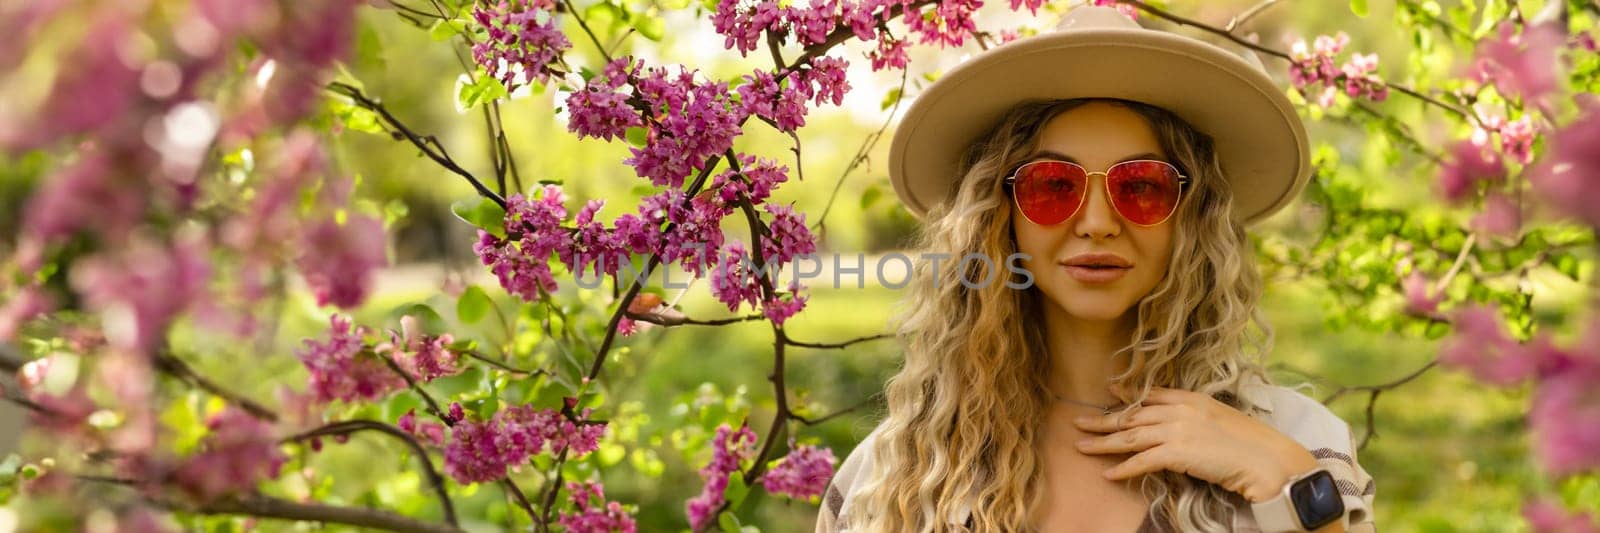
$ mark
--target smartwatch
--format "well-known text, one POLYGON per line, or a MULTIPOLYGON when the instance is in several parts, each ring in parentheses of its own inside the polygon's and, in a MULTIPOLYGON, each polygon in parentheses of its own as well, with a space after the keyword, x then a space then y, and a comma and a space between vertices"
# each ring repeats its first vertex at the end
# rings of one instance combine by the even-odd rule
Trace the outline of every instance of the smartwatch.
POLYGON ((1264 533, 1312 531, 1333 522, 1345 520, 1345 506, 1331 473, 1325 468, 1318 468, 1291 478, 1274 498, 1252 504, 1252 510, 1258 524, 1264 533))

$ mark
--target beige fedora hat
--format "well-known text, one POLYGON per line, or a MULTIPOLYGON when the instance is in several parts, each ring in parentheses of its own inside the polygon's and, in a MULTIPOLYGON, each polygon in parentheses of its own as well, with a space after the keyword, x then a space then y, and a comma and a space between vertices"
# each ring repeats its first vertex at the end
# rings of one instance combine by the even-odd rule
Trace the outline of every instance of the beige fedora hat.
POLYGON ((1255 55, 1247 51, 1243 56, 1188 36, 1146 28, 1110 7, 1082 5, 1069 11, 1055 30, 995 46, 957 65, 917 96, 894 132, 889 164, 892 186, 909 210, 919 219, 953 192, 961 155, 1011 107, 1026 100, 1109 96, 1166 108, 1215 140, 1222 167, 1234 191, 1235 218, 1247 225, 1262 220, 1285 206, 1302 191, 1311 173, 1308 140, 1304 125, 1284 92, 1269 76, 1255 55))

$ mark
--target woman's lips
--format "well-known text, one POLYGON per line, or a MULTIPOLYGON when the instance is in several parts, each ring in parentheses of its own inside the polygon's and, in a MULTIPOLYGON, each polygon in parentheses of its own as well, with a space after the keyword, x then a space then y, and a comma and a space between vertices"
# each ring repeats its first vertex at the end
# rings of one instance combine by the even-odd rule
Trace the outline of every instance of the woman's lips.
POLYGON ((1066 265, 1064 267, 1072 278, 1083 283, 1108 283, 1124 277, 1130 268, 1122 267, 1090 267, 1066 265))

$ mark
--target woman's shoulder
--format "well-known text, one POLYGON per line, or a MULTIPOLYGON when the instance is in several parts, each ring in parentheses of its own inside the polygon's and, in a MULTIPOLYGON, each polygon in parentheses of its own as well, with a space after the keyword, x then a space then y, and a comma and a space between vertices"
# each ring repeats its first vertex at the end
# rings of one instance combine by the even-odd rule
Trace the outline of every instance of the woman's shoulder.
POLYGON ((1302 391, 1313 386, 1305 383, 1294 387, 1277 384, 1267 384, 1257 382, 1245 391, 1271 424, 1310 449, 1326 448, 1349 457, 1353 441, 1351 427, 1346 421, 1321 402, 1302 391))
POLYGON ((857 482, 870 473, 872 468, 872 454, 873 444, 883 428, 883 424, 879 424, 863 437, 856 445, 836 470, 825 491, 820 519, 826 519, 830 523, 838 519, 843 512, 857 482))

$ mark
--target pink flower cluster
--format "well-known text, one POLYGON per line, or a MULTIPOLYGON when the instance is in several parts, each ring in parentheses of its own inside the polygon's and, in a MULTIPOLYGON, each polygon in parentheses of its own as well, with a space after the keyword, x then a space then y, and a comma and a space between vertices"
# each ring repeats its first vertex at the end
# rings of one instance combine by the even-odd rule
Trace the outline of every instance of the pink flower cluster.
POLYGON ((551 64, 559 60, 562 55, 572 44, 560 30, 554 18, 555 4, 554 0, 500 0, 496 2, 479 3, 472 13, 473 20, 487 33, 487 39, 477 42, 473 47, 473 58, 479 66, 509 89, 514 89, 531 81, 546 82, 552 74, 551 64))
MULTIPOLYGON (((762 0, 732 0, 719 3, 712 19, 715 30, 725 37, 725 47, 746 55, 764 45, 766 34, 770 33, 781 41, 792 35, 800 46, 810 46, 825 42, 833 32, 843 26, 862 42, 875 42, 875 48, 868 53, 874 71, 886 68, 904 68, 907 61, 907 40, 894 37, 879 27, 893 19, 895 9, 901 9, 900 17, 921 44, 938 43, 942 46, 961 46, 975 30, 974 17, 983 2, 979 0, 948 0, 927 9, 908 9, 912 2, 905 0, 864 0, 857 2, 837 0, 812 0, 806 5, 782 5, 778 2, 762 0)), ((1024 5, 1034 14, 1043 4, 1043 0, 1010 0, 1011 9, 1015 10, 1024 5)))
POLYGON ((1313 48, 1309 51, 1304 40, 1297 40, 1291 47, 1291 65, 1289 71, 1292 84, 1303 95, 1320 85, 1322 89, 1315 100, 1321 107, 1329 107, 1334 103, 1335 95, 1341 88, 1351 98, 1368 98, 1375 101, 1381 101, 1387 98, 1387 86, 1375 73, 1378 61, 1377 54, 1353 54, 1350 60, 1339 66, 1334 59, 1350 41, 1348 35, 1341 31, 1334 36, 1322 35, 1315 38, 1313 48))
POLYGON ((449 334, 434 336, 421 333, 413 317, 408 316, 401 318, 405 337, 390 335, 392 341, 369 347, 365 338, 369 331, 366 327, 355 327, 348 316, 330 315, 327 341, 323 342, 307 338, 297 355, 310 374, 309 388, 318 402, 338 400, 349 402, 360 400, 374 400, 407 386, 405 379, 386 363, 380 356, 387 356, 415 379, 425 382, 461 371, 456 365, 458 356, 447 348, 453 340, 449 334))
POLYGON ((1478 182, 1497 183, 1504 180, 1507 173, 1505 162, 1498 152, 1489 148, 1485 137, 1476 135, 1472 138, 1458 141, 1451 146, 1447 159, 1441 166, 1439 181, 1440 187, 1445 199, 1451 202, 1459 202, 1474 195, 1478 182))
POLYGON ((1559 500, 1541 498, 1523 503, 1522 512, 1533 533, 1600 533, 1600 522, 1588 512, 1569 512, 1565 510, 1559 500))
POLYGON ((1592 392, 1600 389, 1600 319, 1585 330, 1585 336, 1571 347, 1559 347, 1546 335, 1540 334, 1525 345, 1508 336, 1496 309, 1477 304, 1457 311, 1454 318, 1455 334, 1445 342, 1439 360, 1445 365, 1465 370, 1481 381, 1498 386, 1510 386, 1526 380, 1536 380, 1536 391, 1528 421, 1535 435, 1537 455, 1547 470, 1560 476, 1600 468, 1600 397, 1592 392))
POLYGON ((847 79, 848 62, 841 58, 831 57, 820 57, 811 60, 807 67, 790 71, 781 85, 774 74, 763 70, 758 70, 743 77, 745 82, 737 88, 743 111, 773 122, 782 131, 791 132, 805 124, 808 99, 817 105, 830 101, 835 105, 842 104, 844 95, 851 89, 847 79))
POLYGON ((822 495, 833 475, 836 459, 830 449, 807 445, 794 446, 791 438, 791 452, 761 478, 762 486, 770 493, 784 495, 798 499, 807 499, 822 495))
POLYGON ((208 256, 209 248, 200 238, 181 238, 170 247, 141 236, 130 241, 120 250, 109 251, 83 260, 74 266, 70 278, 71 283, 90 308, 107 313, 125 312, 125 328, 107 328, 107 340, 115 347, 143 353, 156 347, 171 322, 205 295, 205 288, 213 270, 208 256))
POLYGON ((634 68, 633 59, 623 55, 610 61, 601 73, 589 79, 584 88, 569 95, 564 102, 568 115, 568 129, 579 136, 606 139, 625 138, 627 128, 643 126, 640 113, 629 103, 629 94, 617 91, 628 84, 634 68))
POLYGON ((453 336, 447 333, 435 336, 424 333, 416 318, 406 314, 401 320, 402 334, 398 335, 391 333, 391 341, 375 347, 374 352, 388 355, 413 377, 426 382, 444 376, 459 373, 462 369, 456 366, 458 355, 448 350, 448 346, 454 342, 453 336))
POLYGON ((329 319, 328 339, 324 342, 306 338, 297 355, 310 374, 308 388, 319 402, 338 400, 349 402, 360 400, 374 400, 407 386, 404 379, 367 348, 365 338, 367 327, 354 327, 350 317, 333 314, 329 319))
MULTIPOLYGON (((1137 19, 1138 15, 1138 7, 1131 4, 1123 3, 1118 0, 1093 0, 1093 5, 1100 6, 1112 6, 1120 13, 1132 19, 1137 19)), ((1016 9, 1015 3, 1019 0, 1013 0, 1013 5, 1012 10, 1016 9)))
POLYGON ((414 436, 422 438, 424 442, 428 443, 434 446, 443 446, 445 439, 445 425, 437 422, 417 422, 414 409, 412 409, 398 419, 398 428, 414 436))
POLYGON ((1530 182, 1543 198, 1561 212, 1593 227, 1600 228, 1600 190, 1600 97, 1585 94, 1578 97, 1581 114, 1569 124, 1550 134, 1548 149, 1541 161, 1528 169, 1530 182))
POLYGON ((725 423, 718 426, 712 442, 713 456, 710 462, 699 471, 700 475, 706 482, 700 494, 686 502, 686 510, 692 529, 701 530, 714 519, 718 510, 725 502, 725 493, 730 475, 740 470, 740 463, 754 455, 756 451, 757 435, 745 423, 736 431, 725 423))
POLYGON ((1558 53, 1565 44, 1566 32, 1559 24, 1549 23, 1523 27, 1521 33, 1516 33, 1520 23, 1506 21, 1497 26, 1497 37, 1481 41, 1471 74, 1478 83, 1492 83, 1503 94, 1509 97, 1521 97, 1525 103, 1539 103, 1545 96, 1557 91, 1561 82, 1559 71, 1558 53))
MULTIPOLYGON (((569 452, 569 458, 581 457, 597 449, 607 426, 603 423, 576 423, 554 409, 538 409, 528 405, 505 408, 495 413, 491 419, 483 421, 458 420, 452 427, 450 439, 444 449, 444 470, 459 482, 465 484, 497 480, 505 476, 507 468, 519 465, 533 455, 544 452, 547 444, 549 453, 569 452)), ((585 409, 580 419, 587 419, 591 409, 585 409)))
POLYGON ((646 142, 644 147, 630 147, 631 156, 623 161, 635 168, 636 173, 657 186, 679 188, 691 172, 702 170, 710 157, 724 153, 732 147, 734 138, 741 134, 740 125, 746 117, 742 109, 732 104, 726 82, 700 82, 695 79, 696 71, 680 66, 676 76, 670 76, 665 67, 651 67, 641 73, 637 70, 643 66, 642 61, 631 68, 637 94, 648 106, 646 142))
POLYGON ((621 504, 615 501, 607 502, 604 497, 603 486, 599 482, 568 482, 566 486, 570 494, 570 500, 576 511, 571 513, 563 511, 559 514, 558 523, 569 531, 576 533, 606 533, 613 532, 632 533, 636 531, 636 523, 630 514, 624 510, 621 504))
POLYGON ((387 242, 381 221, 368 215, 351 213, 343 225, 330 218, 309 228, 304 237, 304 251, 298 260, 298 264, 319 305, 334 305, 348 309, 360 305, 370 290, 375 273, 388 264, 386 249, 387 242))
POLYGON ((256 418, 244 410, 229 406, 210 418, 207 424, 210 432, 201 443, 202 451, 186 459, 172 475, 176 483, 200 501, 209 501, 221 496, 250 491, 263 479, 276 478, 287 457, 279 448, 270 423, 256 418))
POLYGON ((507 291, 529 301, 540 300, 542 292, 554 291, 557 287, 548 263, 548 258, 564 246, 570 246, 570 237, 559 227, 566 215, 565 196, 560 187, 555 185, 545 185, 539 198, 531 200, 518 193, 507 198, 507 208, 504 221, 507 238, 501 239, 487 232, 479 231, 479 242, 473 247, 483 264, 489 267, 507 291))

